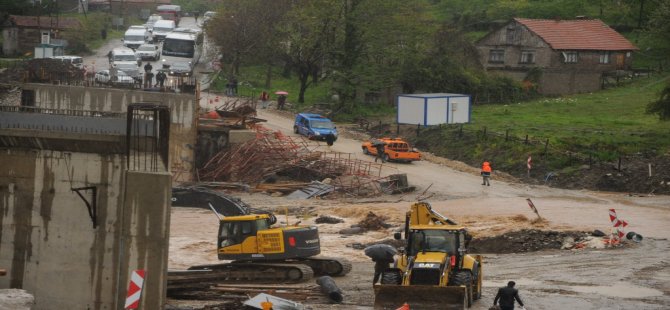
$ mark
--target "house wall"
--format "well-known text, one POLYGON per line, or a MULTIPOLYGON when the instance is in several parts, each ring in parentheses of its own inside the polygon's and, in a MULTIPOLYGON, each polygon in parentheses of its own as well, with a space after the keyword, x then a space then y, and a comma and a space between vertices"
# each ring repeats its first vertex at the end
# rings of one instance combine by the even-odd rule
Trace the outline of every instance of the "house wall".
POLYGON ((8 56, 17 54, 19 41, 18 30, 17 28, 6 28, 2 30, 3 39, 3 43, 2 50, 3 54, 8 56))
POLYGON ((36 84, 24 84, 23 89, 35 91, 35 107, 46 108, 116 112, 125 113, 129 104, 143 102, 151 102, 162 105, 168 105, 171 109, 171 118, 169 155, 170 169, 175 176, 175 181, 193 181, 195 156, 194 152, 197 138, 197 128, 198 106, 197 95, 139 91, 124 89, 99 88, 91 87, 36 84))
MULTIPOLYGON (((122 155, 109 153, 87 153, 18 148, 5 148, 0 151, 0 266, 8 270, 8 275, 0 278, 0 288, 23 288, 35 297, 34 310, 51 309, 122 309, 130 271, 137 269, 147 269, 141 309, 162 309, 165 302, 171 179, 169 174, 161 173, 125 172, 125 159, 122 155), (95 185, 98 190, 95 202, 98 226, 94 228, 85 203, 71 188, 95 185)), ((91 191, 81 193, 93 203, 91 191)))
POLYGON ((513 22, 506 26, 492 32, 478 42, 476 46, 479 52, 479 56, 482 64, 488 69, 492 69, 497 70, 505 68, 524 68, 529 69, 533 67, 546 67, 551 65, 552 50, 549 45, 536 35, 520 24, 513 22), (504 63, 494 63, 489 61, 490 49, 501 49, 505 51, 504 63), (535 51, 535 62, 532 64, 520 64, 522 50, 531 50, 535 51), (508 36, 508 32, 512 33, 508 36))
POLYGON ((528 71, 535 67, 542 68, 542 76, 539 82, 539 91, 544 94, 555 95, 595 91, 601 89, 601 77, 603 72, 618 70, 629 70, 632 65, 632 58, 631 53, 624 51, 610 51, 610 62, 605 64, 600 63, 600 51, 592 51, 584 50, 578 51, 578 63, 565 63, 562 51, 553 50, 549 45, 523 25, 513 21, 505 26, 492 32, 478 42, 476 46, 479 52, 480 61, 488 71, 510 77, 518 81, 522 81, 526 78, 528 71), (521 52, 528 50, 535 51, 535 62, 531 64, 521 63, 521 52), (490 61, 490 52, 495 49, 505 51, 504 61, 498 63, 490 61))

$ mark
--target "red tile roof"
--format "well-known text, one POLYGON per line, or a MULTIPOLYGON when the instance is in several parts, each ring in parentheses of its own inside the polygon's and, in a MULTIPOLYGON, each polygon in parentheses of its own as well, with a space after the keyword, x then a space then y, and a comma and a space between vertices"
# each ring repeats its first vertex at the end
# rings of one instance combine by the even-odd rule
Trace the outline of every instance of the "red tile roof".
POLYGON ((515 21, 525 26, 531 31, 539 36, 555 50, 607 50, 611 51, 630 50, 637 50, 638 48, 620 34, 598 19, 582 20, 550 20, 534 19, 514 18, 515 21))
POLYGON ((10 15, 9 18, 10 22, 19 27, 26 27, 48 29, 76 29, 81 27, 81 23, 75 18, 62 17, 56 18, 58 17, 40 16, 39 18, 36 16, 30 16, 10 15))

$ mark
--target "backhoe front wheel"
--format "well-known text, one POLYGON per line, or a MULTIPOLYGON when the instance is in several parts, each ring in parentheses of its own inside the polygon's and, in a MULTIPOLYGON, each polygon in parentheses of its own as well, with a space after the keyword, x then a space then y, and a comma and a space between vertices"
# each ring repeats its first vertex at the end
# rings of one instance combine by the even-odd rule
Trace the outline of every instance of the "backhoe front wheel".
POLYGON ((471 307, 473 300, 472 274, 469 270, 463 270, 457 272, 453 274, 449 282, 449 286, 466 286, 466 296, 467 308, 471 307))

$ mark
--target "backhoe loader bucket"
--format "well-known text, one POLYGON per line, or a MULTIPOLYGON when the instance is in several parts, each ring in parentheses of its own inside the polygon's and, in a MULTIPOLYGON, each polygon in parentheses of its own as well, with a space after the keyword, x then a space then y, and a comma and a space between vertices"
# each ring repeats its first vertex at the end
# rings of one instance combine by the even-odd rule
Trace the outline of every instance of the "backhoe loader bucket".
POLYGON ((445 287, 414 285, 410 286, 394 285, 375 285, 375 297, 374 310, 395 310, 402 306, 406 302, 412 310, 450 310, 454 309, 462 310, 466 308, 467 303, 466 288, 461 286, 455 286, 445 287))

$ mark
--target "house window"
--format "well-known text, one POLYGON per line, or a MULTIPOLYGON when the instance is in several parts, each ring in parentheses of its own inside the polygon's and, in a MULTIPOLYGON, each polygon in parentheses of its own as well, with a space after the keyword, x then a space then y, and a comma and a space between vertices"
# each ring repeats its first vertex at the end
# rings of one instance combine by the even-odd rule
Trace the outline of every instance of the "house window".
POLYGON ((535 56, 534 58, 535 52, 533 51, 522 51, 521 54, 520 63, 525 64, 531 64, 535 63, 535 56))
POLYGON ((609 64, 610 62, 610 52, 606 51, 602 51, 600 52, 600 56, 599 63, 602 64, 609 64))
POLYGON ((491 63, 504 63, 504 50, 500 49, 492 49, 494 50, 490 50, 489 61, 491 63))
POLYGON ((562 52, 564 63, 577 63, 578 61, 578 53, 576 52, 562 52))

